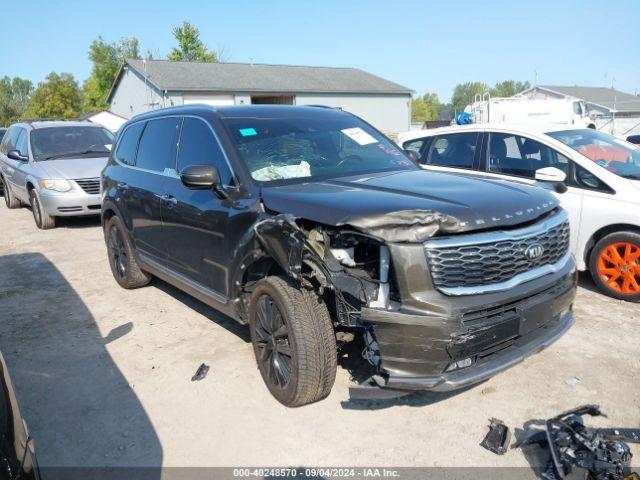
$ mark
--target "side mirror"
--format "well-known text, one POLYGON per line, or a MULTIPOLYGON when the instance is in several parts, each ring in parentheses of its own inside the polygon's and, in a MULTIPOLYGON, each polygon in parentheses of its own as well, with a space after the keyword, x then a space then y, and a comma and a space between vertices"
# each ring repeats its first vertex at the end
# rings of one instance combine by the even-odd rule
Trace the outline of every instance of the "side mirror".
POLYGON ((411 159, 417 164, 420 165, 420 160, 421 158, 419 154, 414 150, 409 149, 405 149, 404 151, 407 156, 411 159))
POLYGON ((561 170, 555 167, 547 167, 536 170, 535 175, 535 180, 539 181, 546 182, 553 184, 555 189, 559 193, 563 193, 567 191, 567 187, 565 183, 566 178, 566 174, 561 170))
POLYGON ((217 189, 221 182, 218 170, 215 166, 207 165, 192 165, 184 168, 180 173, 180 177, 183 184, 189 188, 196 189, 217 189))
POLYGON ((28 162, 28 157, 21 154, 21 152, 17 150, 11 150, 7 153, 7 157, 10 159, 22 162, 28 162))
POLYGON ((631 135, 626 138, 626 141, 633 144, 640 145, 640 135, 631 135))

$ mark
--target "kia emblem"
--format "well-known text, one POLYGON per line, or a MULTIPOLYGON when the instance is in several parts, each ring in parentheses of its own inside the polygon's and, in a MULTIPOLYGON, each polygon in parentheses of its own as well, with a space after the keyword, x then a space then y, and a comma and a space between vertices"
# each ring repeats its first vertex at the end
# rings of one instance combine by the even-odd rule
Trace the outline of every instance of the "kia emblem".
POLYGON ((538 243, 533 243, 526 248, 524 252, 525 257, 529 260, 532 261, 539 259, 544 253, 544 248, 542 244, 538 243))

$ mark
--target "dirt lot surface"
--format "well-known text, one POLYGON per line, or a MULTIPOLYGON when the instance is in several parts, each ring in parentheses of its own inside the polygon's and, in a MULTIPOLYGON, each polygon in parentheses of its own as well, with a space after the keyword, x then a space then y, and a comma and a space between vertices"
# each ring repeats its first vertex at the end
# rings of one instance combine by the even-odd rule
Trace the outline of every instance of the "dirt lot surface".
MULTIPOLYGON (((483 384, 454 394, 417 393, 398 400, 352 402, 348 400, 349 373, 341 368, 329 399, 297 410, 284 408, 267 393, 256 367, 247 329, 157 279, 148 287, 131 291, 122 290, 112 278, 107 262, 102 232, 97 219, 65 221, 56 230, 38 231, 28 209, 8 210, 0 206, 0 348, 8 364, 24 415, 34 436, 41 465, 252 466, 296 465, 315 466, 527 466, 538 458, 536 447, 496 456, 478 445, 485 433, 489 417, 499 417, 513 429, 532 419, 546 418, 584 403, 599 403, 610 418, 593 420, 594 425, 640 427, 640 307, 596 294, 588 277, 583 275, 575 307, 576 324, 569 333, 546 350, 483 384), (204 381, 192 382, 191 377, 203 361, 212 367, 204 381)), ((640 459, 637 446, 634 464, 640 459)))

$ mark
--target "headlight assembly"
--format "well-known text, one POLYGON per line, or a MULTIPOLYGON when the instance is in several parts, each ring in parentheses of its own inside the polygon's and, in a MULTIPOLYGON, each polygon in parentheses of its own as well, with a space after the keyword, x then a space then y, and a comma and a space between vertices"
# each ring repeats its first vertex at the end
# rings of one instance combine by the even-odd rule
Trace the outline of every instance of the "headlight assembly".
POLYGON ((62 179, 46 179, 41 181, 41 185, 44 189, 57 191, 60 192, 66 192, 72 189, 72 186, 69 181, 62 179))

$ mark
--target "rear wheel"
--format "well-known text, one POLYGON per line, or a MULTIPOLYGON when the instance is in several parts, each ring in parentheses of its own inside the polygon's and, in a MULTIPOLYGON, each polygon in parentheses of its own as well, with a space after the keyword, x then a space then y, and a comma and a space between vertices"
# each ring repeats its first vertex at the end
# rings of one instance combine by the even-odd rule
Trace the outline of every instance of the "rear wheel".
POLYGON ((4 178, 2 178, 2 183, 4 194, 5 203, 8 209, 16 209, 21 206, 21 202, 16 198, 12 194, 4 178))
POLYGON ((36 192, 32 189, 29 193, 31 207, 35 222, 37 227, 41 229, 50 229, 55 227, 55 217, 47 214, 44 210, 40 202, 36 192))
POLYGON ((115 279, 121 287, 128 289, 138 288, 146 285, 151 281, 151 276, 142 270, 139 266, 134 256, 133 249, 125 233, 124 226, 121 220, 116 216, 112 216, 106 223, 104 229, 106 243, 109 262, 112 273, 115 279))
POLYGON ((252 343, 261 375, 271 394, 285 406, 294 407, 312 403, 326 397, 330 392, 335 379, 337 364, 337 352, 333 327, 324 303, 309 293, 298 289, 282 278, 273 276, 260 280, 252 294, 249 312, 252 343))
POLYGON ((636 302, 640 301, 640 234, 632 232, 617 232, 608 235, 597 242, 593 249, 590 259, 590 271, 594 281, 601 291, 612 297, 628 301, 636 302))

